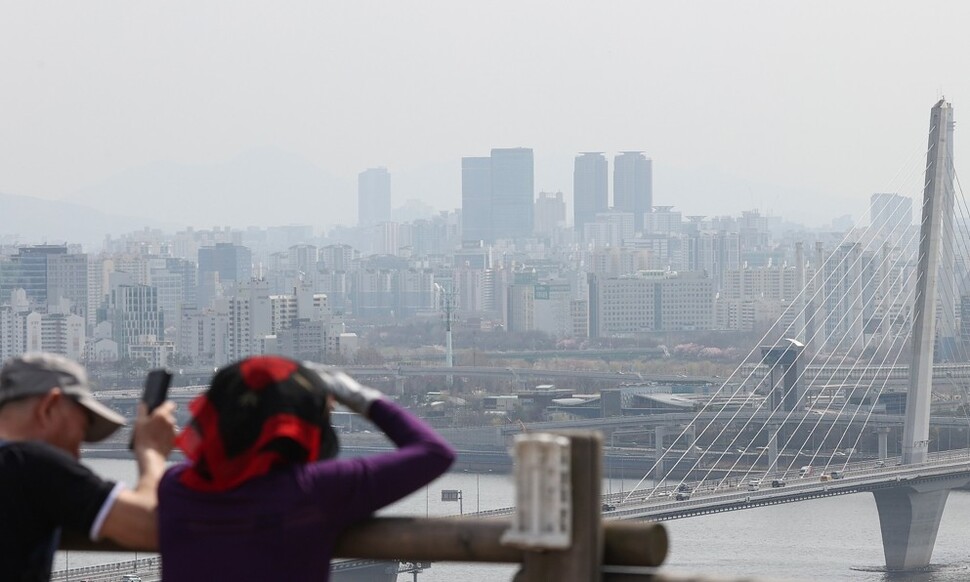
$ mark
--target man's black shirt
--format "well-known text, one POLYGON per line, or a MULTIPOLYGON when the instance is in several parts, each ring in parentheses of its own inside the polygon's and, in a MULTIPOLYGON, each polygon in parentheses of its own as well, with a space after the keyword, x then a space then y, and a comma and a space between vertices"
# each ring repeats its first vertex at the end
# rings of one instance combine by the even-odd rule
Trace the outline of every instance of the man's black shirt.
POLYGON ((105 481, 63 451, 41 442, 0 442, 0 580, 32 582, 49 579, 53 555, 57 548, 62 527, 87 536, 102 507, 114 487, 113 483, 105 481))

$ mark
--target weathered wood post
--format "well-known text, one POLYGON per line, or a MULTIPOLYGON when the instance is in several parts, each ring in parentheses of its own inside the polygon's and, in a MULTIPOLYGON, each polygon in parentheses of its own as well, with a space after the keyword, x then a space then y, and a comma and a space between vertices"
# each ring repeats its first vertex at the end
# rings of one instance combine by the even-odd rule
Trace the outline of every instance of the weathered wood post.
POLYGON ((516 576, 514 582, 544 582, 552 580, 559 582, 599 582, 602 576, 601 571, 603 560, 603 536, 601 524, 602 438, 600 433, 584 431, 556 432, 568 438, 570 445, 571 525, 571 545, 564 550, 528 550, 523 552, 523 566, 516 576))

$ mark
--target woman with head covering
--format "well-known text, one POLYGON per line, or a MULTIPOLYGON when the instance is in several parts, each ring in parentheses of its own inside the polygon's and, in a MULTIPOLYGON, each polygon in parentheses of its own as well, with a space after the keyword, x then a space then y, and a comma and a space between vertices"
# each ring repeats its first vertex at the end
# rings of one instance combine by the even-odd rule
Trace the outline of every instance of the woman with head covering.
POLYGON ((373 389, 361 385, 345 374, 275 356, 259 356, 243 360, 218 370, 208 391, 190 404, 192 420, 176 440, 189 461, 168 470, 159 487, 159 542, 165 580, 183 581, 244 580, 327 581, 334 542, 343 528, 420 488, 445 472, 454 460, 454 450, 427 425, 373 389), (331 399, 370 419, 398 447, 396 451, 363 458, 335 460, 339 444, 330 423, 331 399))

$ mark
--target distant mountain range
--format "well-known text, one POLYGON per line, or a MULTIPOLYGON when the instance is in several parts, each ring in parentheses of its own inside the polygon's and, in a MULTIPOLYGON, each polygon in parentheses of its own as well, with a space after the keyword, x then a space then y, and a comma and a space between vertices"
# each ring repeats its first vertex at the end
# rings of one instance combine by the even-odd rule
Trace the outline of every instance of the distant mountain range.
MULTIPOLYGON (((204 228, 218 226, 245 227, 308 224, 319 230, 339 224, 356 224, 356 180, 335 177, 299 155, 272 148, 257 148, 245 152, 223 163, 203 164, 157 162, 123 171, 102 181, 83 188, 62 201, 0 193, 0 236, 27 243, 50 242, 80 242, 86 245, 100 245, 106 234, 116 235, 148 227, 157 227, 172 231, 189 226, 204 228)), ((441 165, 402 172, 394 176, 392 186, 396 197, 428 199, 428 194, 447 190, 450 183, 460 184, 460 177, 455 169, 441 165)), ((409 220, 434 214, 434 208, 409 200, 395 211, 399 219, 409 220)))
POLYGON ((351 223, 356 215, 356 184, 335 178, 301 156, 271 148, 257 148, 243 153, 223 163, 190 165, 172 162, 158 162, 124 171, 106 180, 78 191, 71 199, 105 212, 150 217, 160 222, 199 227, 226 226, 234 227, 309 224, 317 228, 338 223, 351 223))
POLYGON ((86 246, 100 246, 106 234, 119 234, 148 226, 155 227, 165 226, 162 222, 151 218, 126 216, 106 213, 81 204, 0 193, 0 235, 6 239, 27 244, 48 243, 80 243, 86 246))

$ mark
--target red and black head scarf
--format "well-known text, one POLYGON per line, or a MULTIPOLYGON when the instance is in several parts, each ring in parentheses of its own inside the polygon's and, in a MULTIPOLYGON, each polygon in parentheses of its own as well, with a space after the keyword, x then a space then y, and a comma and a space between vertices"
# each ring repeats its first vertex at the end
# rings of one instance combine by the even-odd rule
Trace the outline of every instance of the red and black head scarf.
POLYGON ((265 474, 275 467, 334 457, 338 449, 337 437, 331 426, 325 386, 320 376, 291 359, 275 356, 250 357, 220 369, 214 377, 208 391, 190 403, 192 418, 175 442, 193 464, 181 475, 181 482, 190 488, 202 491, 224 491, 235 487, 252 478, 265 474))

